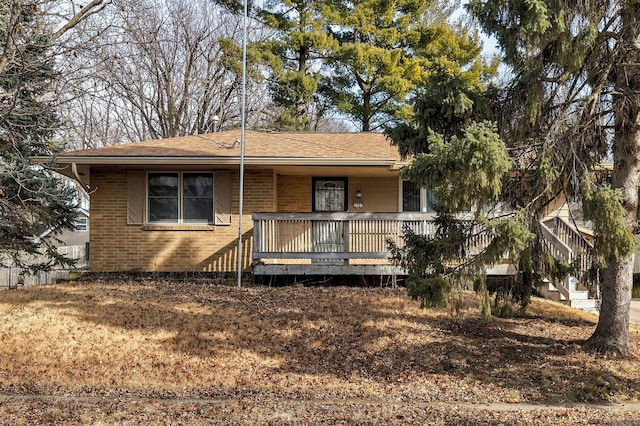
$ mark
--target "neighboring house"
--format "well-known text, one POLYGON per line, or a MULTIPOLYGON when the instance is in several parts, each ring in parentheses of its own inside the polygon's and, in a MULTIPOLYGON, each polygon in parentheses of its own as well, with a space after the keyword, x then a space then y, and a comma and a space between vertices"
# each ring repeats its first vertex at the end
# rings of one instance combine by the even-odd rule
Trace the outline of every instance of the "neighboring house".
POLYGON ((58 252, 76 261, 72 269, 86 269, 88 265, 90 250, 89 240, 90 236, 89 230, 90 222, 90 211, 80 206, 77 210, 77 215, 75 221, 75 230, 65 230, 61 232, 56 232, 52 228, 39 237, 44 238, 52 237, 56 239, 55 243, 58 247, 58 252))
MULTIPOLYGON (((427 234, 433 232, 431 198, 427 191, 401 179, 399 171, 406 163, 384 135, 377 133, 265 133, 250 131, 245 132, 243 213, 239 213, 240 164, 240 130, 157 140, 62 153, 57 156, 58 172, 77 180, 90 193, 91 223, 89 230, 91 249, 89 269, 95 271, 185 271, 232 272, 237 270, 239 221, 242 220, 243 235, 242 270, 257 275, 331 275, 396 276, 404 273, 389 262, 388 239, 400 240, 403 229, 408 226, 416 232, 427 234)), ((563 261, 569 261, 584 249, 582 236, 559 218, 549 222, 549 244, 563 261)), ((493 274, 506 274, 515 272, 506 262, 493 268, 493 274)), ((49 161, 38 156, 35 161, 49 161)))
MULTIPOLYGON (((59 265, 55 266, 51 271, 32 274, 21 268, 9 264, 8 266, 0 268, 0 286, 7 286, 10 288, 26 285, 32 285, 51 284, 62 278, 68 278, 70 269, 85 269, 87 265, 89 253, 89 210, 82 208, 77 208, 76 229, 57 232, 55 228, 50 228, 39 236, 36 240, 44 240, 48 239, 56 246, 59 253, 75 261, 74 265, 70 268, 66 266, 63 268, 59 265)), ((31 256, 27 258, 38 262, 38 257, 31 256)))
POLYGON ((49 237, 56 237, 56 245, 61 247, 80 246, 85 246, 89 241, 89 219, 90 215, 89 210, 82 208, 77 208, 77 216, 75 222, 76 230, 65 230, 61 232, 55 232, 55 229, 51 228, 39 236, 40 240, 49 237))

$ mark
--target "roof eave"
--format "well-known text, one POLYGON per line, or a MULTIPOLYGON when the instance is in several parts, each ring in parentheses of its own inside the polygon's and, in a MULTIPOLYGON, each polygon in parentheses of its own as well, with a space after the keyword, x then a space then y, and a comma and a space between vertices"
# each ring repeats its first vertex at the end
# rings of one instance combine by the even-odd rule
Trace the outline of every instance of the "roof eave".
MULTIPOLYGON (((103 156, 98 157, 92 156, 57 156, 54 162, 59 165, 72 164, 97 166, 106 165, 116 165, 120 166, 133 165, 240 165, 240 157, 218 157, 200 156, 196 157, 146 156, 111 156, 107 157, 103 156)), ((304 166, 386 166, 393 167, 398 163, 398 159, 386 158, 305 158, 283 157, 244 157, 244 165, 273 166, 295 165, 304 166)), ((46 156, 33 156, 32 161, 42 164, 51 162, 53 158, 46 156)))

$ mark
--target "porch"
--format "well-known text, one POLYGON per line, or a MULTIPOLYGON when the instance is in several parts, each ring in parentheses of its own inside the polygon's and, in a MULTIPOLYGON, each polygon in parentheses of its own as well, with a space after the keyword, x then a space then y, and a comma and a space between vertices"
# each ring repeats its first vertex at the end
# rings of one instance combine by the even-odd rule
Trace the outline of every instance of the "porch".
MULTIPOLYGON (((391 276, 406 275, 406 271, 390 262, 389 240, 400 245, 404 229, 408 228, 419 235, 433 235, 435 228, 432 213, 369 213, 324 212, 320 213, 253 213, 253 270, 255 275, 336 275, 391 276)), ((471 253, 478 252, 487 242, 485 236, 481 235, 468 243, 467 251, 471 253)))
MULTIPOLYGON (((401 246, 403 231, 407 228, 420 235, 433 235, 436 230, 432 213, 368 213, 324 212, 319 213, 253 213, 253 241, 254 245, 252 255, 254 275, 275 277, 302 276, 338 277, 343 276, 380 277, 380 283, 385 277, 395 283, 396 277, 406 275, 406 271, 390 262, 389 240, 401 246)), ((591 251, 593 247, 580 232, 563 219, 556 217, 540 222, 543 238, 551 255, 564 264, 572 264, 576 266, 575 276, 569 276, 562 280, 547 281, 548 285, 539 289, 545 297, 583 309, 592 310, 597 308, 599 301, 591 298, 579 279, 588 269, 592 261, 591 251)), ((489 244, 489 237, 484 233, 478 232, 466 242, 465 253, 470 257, 479 253, 489 244)), ((517 272, 506 256, 501 262, 487 268, 487 275, 498 276, 510 276, 517 272)))

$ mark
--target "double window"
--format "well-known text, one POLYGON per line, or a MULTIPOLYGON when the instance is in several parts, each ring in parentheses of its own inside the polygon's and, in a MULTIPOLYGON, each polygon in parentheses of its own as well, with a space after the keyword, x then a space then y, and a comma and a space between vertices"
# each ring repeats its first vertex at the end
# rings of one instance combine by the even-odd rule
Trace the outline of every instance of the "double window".
POLYGON ((165 223, 170 224, 181 223, 214 224, 214 175, 210 172, 149 172, 147 182, 147 210, 148 214, 147 221, 151 224, 160 224, 165 223))

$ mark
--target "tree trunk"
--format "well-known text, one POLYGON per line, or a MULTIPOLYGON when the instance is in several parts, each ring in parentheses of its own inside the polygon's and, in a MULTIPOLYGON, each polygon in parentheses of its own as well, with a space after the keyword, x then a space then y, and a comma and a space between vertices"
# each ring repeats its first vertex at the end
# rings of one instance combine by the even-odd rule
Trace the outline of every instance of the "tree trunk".
POLYGON ((363 89, 363 102, 362 125, 362 132, 370 132, 370 124, 371 114, 370 112, 371 108, 370 104, 371 100, 371 93, 363 89))
MULTIPOLYGON (((602 300, 598 324, 595 331, 585 344, 585 348, 604 353, 615 353, 622 356, 628 356, 628 339, 629 313, 633 281, 634 254, 616 259, 612 253, 608 260, 608 264, 602 274, 602 300)), ((631 103, 628 98, 624 110, 632 115, 625 116, 625 123, 617 127, 625 129, 617 135, 613 146, 614 166, 611 183, 613 188, 619 188, 624 195, 625 205, 627 212, 627 226, 633 229, 636 225, 638 198, 638 172, 640 168, 640 116, 639 112, 640 100, 636 99, 631 103)))
MULTIPOLYGON (((623 57, 616 69, 615 95, 613 104, 616 124, 613 148, 614 163, 611 183, 612 187, 622 191, 627 212, 626 222, 629 227, 635 228, 637 223, 639 174, 640 170, 640 65, 640 36, 637 25, 640 6, 627 1, 621 14, 624 26, 618 47, 623 53, 623 57)), ((607 267, 603 272, 602 297, 599 320, 595 331, 585 344, 585 348, 602 352, 614 353, 624 356, 628 356, 628 342, 629 314, 633 280, 634 254, 618 259, 611 253, 607 267)))
POLYGON ((609 261, 608 267, 603 271, 602 298, 598 323, 595 331, 585 344, 585 349, 603 353, 613 353, 624 357, 628 356, 629 326, 629 313, 633 275, 633 255, 618 261, 614 259, 609 261))
MULTIPOLYGON (((634 254, 617 259, 612 253, 609 257, 607 267, 603 270, 601 288, 602 300, 598 324, 595 331, 585 344, 585 348, 604 353, 613 353, 623 356, 628 356, 628 343, 629 313, 633 282, 634 254)), ((624 193, 625 206, 627 210, 627 226, 632 227, 636 226, 638 199, 638 171, 640 167, 640 115, 637 108, 640 104, 636 101, 633 107, 627 107, 627 112, 633 112, 635 119, 620 127, 634 130, 617 137, 613 147, 614 163, 614 170, 612 176, 612 187, 620 189, 624 193)))

